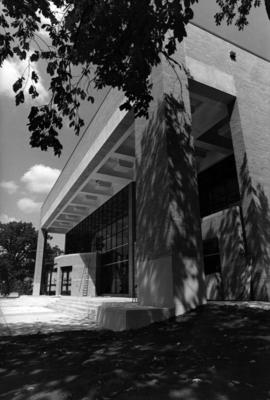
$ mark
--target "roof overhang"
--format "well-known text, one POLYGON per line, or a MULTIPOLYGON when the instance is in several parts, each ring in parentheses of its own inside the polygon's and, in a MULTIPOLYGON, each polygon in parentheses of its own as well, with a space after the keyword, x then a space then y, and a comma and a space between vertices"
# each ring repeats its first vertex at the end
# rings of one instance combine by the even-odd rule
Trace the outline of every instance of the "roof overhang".
POLYGON ((121 111, 117 105, 117 107, 97 136, 95 140, 91 141, 88 148, 78 148, 76 153, 77 161, 71 158, 67 166, 71 172, 68 176, 65 176, 65 167, 60 177, 66 182, 57 182, 50 193, 52 200, 48 206, 45 201, 41 218, 41 227, 52 233, 66 233, 118 192, 129 183, 134 180, 134 167, 135 163, 134 144, 134 117, 132 112, 121 111), (81 158, 78 159, 78 152, 82 151, 81 158), (61 185, 61 190, 57 189, 57 185, 61 185), (72 161, 75 168, 71 168, 72 161), (56 194, 53 196, 54 190, 56 194))

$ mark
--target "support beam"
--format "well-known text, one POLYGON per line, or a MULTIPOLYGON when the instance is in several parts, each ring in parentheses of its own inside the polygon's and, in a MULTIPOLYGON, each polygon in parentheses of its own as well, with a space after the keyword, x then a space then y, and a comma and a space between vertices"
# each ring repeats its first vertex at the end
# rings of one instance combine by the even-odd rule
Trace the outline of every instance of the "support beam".
POLYGON ((69 231, 69 229, 65 229, 63 226, 63 228, 52 226, 50 228, 50 233, 65 234, 69 231))
POLYGON ((133 178, 131 177, 127 177, 127 178, 114 175, 111 175, 107 173, 98 173, 98 172, 94 174, 94 179, 106 181, 112 182, 110 183, 115 184, 121 184, 122 186, 123 187, 130 183, 131 182, 133 178))
POLYGON ((224 155, 228 156, 228 155, 232 154, 232 149, 230 149, 220 146, 203 141, 198 138, 197 140, 196 138, 195 147, 197 144, 199 148, 209 151, 217 152, 224 155))
POLYGON ((108 198, 112 197, 113 193, 110 187, 110 191, 105 190, 107 191, 96 190, 92 189, 94 190, 87 190, 89 191, 83 190, 79 192, 86 195, 89 194, 87 195, 92 195, 92 194, 97 196, 98 197, 99 195, 106 196, 108 198))
MULTIPOLYGON (((90 210, 86 213, 87 212, 83 213, 67 212, 63 211, 63 213, 65 213, 67 215, 71 215, 81 217, 87 216, 88 215, 90 210)), ((58 220, 53 221, 55 222, 58 220)), ((73 221, 76 222, 78 221, 73 221)))
POLYGON ((112 154, 112 158, 118 158, 119 160, 123 160, 133 162, 135 163, 135 158, 134 156, 121 153, 117 152, 115 152, 112 154))
POLYGON ((40 294, 42 276, 42 272, 44 263, 44 252, 46 244, 47 236, 47 235, 46 231, 45 231, 40 228, 38 232, 38 238, 36 256, 35 268, 33 286, 33 296, 39 296, 40 294))
POLYGON ((72 202, 68 204, 71 206, 77 207, 84 206, 91 207, 95 207, 95 208, 99 206, 99 202, 98 201, 92 202, 94 201, 90 202, 87 205, 86 201, 85 203, 81 202, 83 203, 72 202))
POLYGON ((135 259, 134 254, 135 232, 135 184, 133 181, 129 186, 128 191, 129 189, 128 198, 128 227, 129 231, 128 235, 129 249, 129 294, 132 298, 136 298, 135 289, 135 270, 134 265, 135 259))
POLYGON ((69 228, 73 226, 74 225, 74 221, 72 222, 64 221, 60 221, 56 220, 54 223, 54 227, 56 225, 58 225, 69 228))

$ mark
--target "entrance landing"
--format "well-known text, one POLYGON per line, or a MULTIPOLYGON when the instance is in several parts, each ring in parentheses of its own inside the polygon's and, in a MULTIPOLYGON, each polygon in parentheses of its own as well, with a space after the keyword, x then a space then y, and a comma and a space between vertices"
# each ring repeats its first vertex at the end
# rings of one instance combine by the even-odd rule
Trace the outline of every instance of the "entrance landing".
POLYGON ((170 310, 167 308, 161 308, 139 305, 135 299, 128 297, 112 297, 108 296, 92 297, 82 297, 62 296, 56 301, 49 305, 48 307, 60 312, 75 316, 89 319, 89 321, 95 321, 99 328, 120 331, 130 329, 136 329, 154 322, 167 319, 172 315, 170 310))
POLYGON ((18 298, 0 298, 0 336, 10 336, 36 334, 50 333, 55 332, 81 330, 88 330, 97 329, 96 320, 91 320, 81 315, 64 313, 51 308, 53 304, 59 301, 59 298, 50 296, 42 296, 38 297, 30 296, 22 296, 18 298))
POLYGON ((108 329, 118 331, 129 329, 135 329, 149 324, 153 322, 169 318, 171 316, 170 309, 140 306, 134 299, 123 297, 94 297, 48 296, 22 296, 19 298, 0 298, 0 336, 8 336, 43 333, 77 330, 108 329))

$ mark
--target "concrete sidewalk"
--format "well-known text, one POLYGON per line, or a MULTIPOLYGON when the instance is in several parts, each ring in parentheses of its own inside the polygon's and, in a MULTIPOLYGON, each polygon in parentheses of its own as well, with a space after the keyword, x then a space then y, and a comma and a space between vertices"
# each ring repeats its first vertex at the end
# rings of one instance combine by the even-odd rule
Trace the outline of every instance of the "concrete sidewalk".
POLYGON ((10 336, 41 333, 58 332, 69 330, 97 329, 96 322, 88 319, 90 318, 84 318, 68 315, 62 312, 58 312, 49 308, 48 305, 59 300, 55 297, 48 297, 44 296, 40 297, 22 296, 19 298, 0 298, 0 336, 10 336))

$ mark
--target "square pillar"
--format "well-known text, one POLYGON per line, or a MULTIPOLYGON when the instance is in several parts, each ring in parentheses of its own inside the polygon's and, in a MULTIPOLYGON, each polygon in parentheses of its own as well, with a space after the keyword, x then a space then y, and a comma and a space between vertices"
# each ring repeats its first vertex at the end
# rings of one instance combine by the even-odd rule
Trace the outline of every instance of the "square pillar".
MULTIPOLYGON (((149 119, 141 118, 135 119, 136 184, 136 263, 138 278, 138 300, 141 305, 161 307, 169 307, 176 316, 205 302, 205 289, 202 250, 201 227, 193 137, 191 135, 191 113, 187 78, 184 68, 174 70, 164 58, 161 64, 152 72, 152 93, 153 99, 149 111, 149 119)), ((180 62, 183 58, 179 52, 176 56, 180 62)))
POLYGON ((62 271, 60 266, 57 266, 57 270, 56 283, 56 296, 62 295, 61 294, 61 283, 62 275, 62 271))
POLYGON ((265 91, 261 90, 260 86, 248 90, 244 87, 240 86, 235 104, 232 112, 230 124, 241 197, 246 248, 246 268, 250 275, 250 299, 255 300, 270 301, 270 209, 269 205, 270 197, 270 165, 269 158, 270 138, 269 134, 270 118, 265 91))
POLYGON ((33 286, 33 295, 35 296, 39 296, 40 294, 42 276, 42 272, 44 259, 44 252, 46 244, 47 234, 46 230, 40 229, 39 228, 38 235, 37 248, 36 255, 35 268, 33 286))

